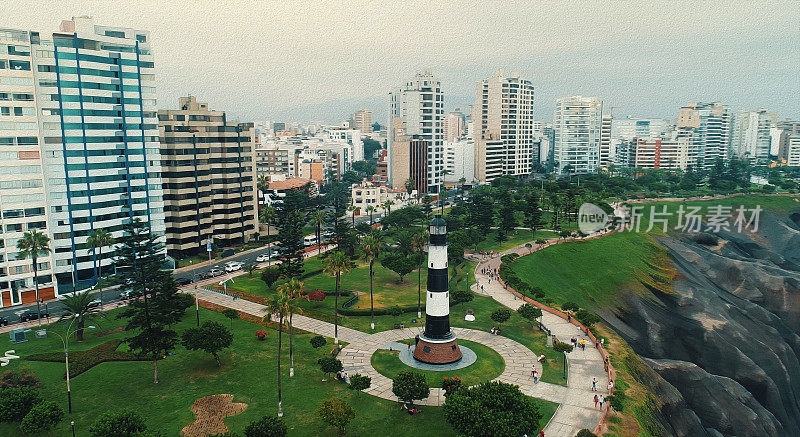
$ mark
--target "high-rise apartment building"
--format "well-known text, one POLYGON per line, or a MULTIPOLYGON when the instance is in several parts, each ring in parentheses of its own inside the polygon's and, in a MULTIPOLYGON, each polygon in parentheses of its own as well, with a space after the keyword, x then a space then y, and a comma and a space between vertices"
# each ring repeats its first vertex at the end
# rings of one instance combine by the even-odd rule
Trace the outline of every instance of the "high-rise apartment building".
POLYGON ((421 138, 417 136, 410 136, 405 134, 404 121, 400 118, 394 118, 392 125, 393 146, 388 152, 389 161, 388 170, 393 176, 389 183, 394 190, 406 189, 408 184, 419 194, 427 192, 430 185, 428 178, 430 174, 428 163, 428 152, 430 148, 430 140, 421 138))
POLYGON ((524 176, 532 173, 532 164, 538 161, 538 147, 534 148, 534 132, 533 109, 534 88, 530 81, 521 78, 518 72, 507 78, 500 69, 492 77, 477 84, 476 91, 476 101, 472 109, 471 120, 474 124, 474 137, 476 154, 475 165, 475 176, 479 182, 488 182, 500 175, 524 176), (497 159, 502 160, 499 174, 497 170, 497 159), (498 144, 502 144, 502 150, 497 149, 498 144))
POLYGON ((358 130, 363 134, 368 134, 372 132, 372 112, 367 109, 360 109, 355 112, 354 117, 354 128, 358 130))
POLYGON ((734 119, 731 146, 733 153, 740 158, 748 159, 754 162, 769 162, 770 150, 772 141, 771 128, 775 126, 777 122, 777 113, 762 108, 755 111, 741 111, 737 113, 734 119))
POLYGON ((554 131, 553 154, 554 161, 557 165, 557 172, 562 173, 567 169, 572 173, 594 173, 599 164, 601 135, 602 113, 602 101, 596 97, 572 96, 558 99, 554 117, 553 127, 554 131))
POLYGON ((165 231, 154 68, 149 32, 126 28, 95 25, 91 18, 79 17, 61 22, 60 31, 49 36, 29 31, 30 52, 26 59, 14 48, 7 48, 10 66, 19 72, 29 67, 32 73, 39 136, 38 140, 42 175, 45 186, 47 232, 51 238, 52 266, 59 293, 72 291, 73 283, 82 289, 93 284, 99 272, 107 273, 113 270, 114 249, 106 248, 101 252, 86 246, 87 237, 95 230, 104 229, 118 239, 122 236, 124 223, 140 218, 163 241, 165 231))
POLYGON ((602 167, 607 167, 612 163, 614 151, 612 147, 612 140, 611 136, 613 117, 612 113, 602 114, 601 125, 601 132, 599 158, 599 165, 602 167))
POLYGON ((443 111, 444 99, 440 81, 429 72, 417 73, 414 78, 390 93, 389 118, 388 155, 390 160, 388 177, 391 185, 404 184, 405 180, 395 180, 395 176, 392 172, 395 167, 390 161, 398 154, 393 153, 394 141, 394 123, 397 118, 402 120, 404 126, 403 130, 404 134, 417 142, 424 141, 428 147, 425 165, 428 173, 426 178, 427 184, 425 192, 438 193, 442 171, 444 170, 443 140, 443 111))
POLYGON ((464 136, 466 132, 465 116, 459 111, 454 111, 444 116, 443 122, 444 142, 454 142, 464 136))
MULTIPOLYGON (((20 256, 16 245, 25 232, 35 230, 50 235, 47 223, 47 205, 44 183, 41 141, 37 115, 35 79, 36 66, 33 62, 31 44, 38 41, 38 34, 22 30, 0 29, 0 209, 0 290, 0 307, 35 302, 34 277, 31 260, 20 256)), ((38 278, 40 286, 40 298, 55 298, 56 291, 53 280, 52 256, 48 254, 38 257, 38 278)))
POLYGON ((708 103, 700 103, 692 102, 679 109, 677 125, 677 136, 690 138, 698 153, 697 165, 703 168, 708 168, 714 165, 717 159, 727 160, 731 154, 731 143, 732 117, 730 108, 718 102, 708 103))
POLYGON ((616 117, 612 121, 611 134, 612 144, 616 141, 627 141, 636 138, 664 138, 668 137, 672 130, 673 126, 669 121, 662 119, 629 117, 623 118, 616 117))
POLYGON ((183 255, 195 254, 204 251, 208 240, 213 239, 214 243, 223 247, 248 241, 258 229, 254 159, 254 149, 250 140, 252 127, 228 122, 225 112, 208 109, 207 103, 198 102, 195 96, 179 98, 178 110, 158 110, 160 134, 167 245, 168 252, 183 255))
POLYGON ((686 170, 689 166, 696 167, 696 153, 692 150, 692 146, 689 138, 666 139, 660 138, 637 138, 627 143, 629 148, 627 158, 629 167, 647 169, 686 170))
POLYGON ((445 154, 445 168, 448 172, 445 176, 445 182, 458 183, 463 178, 465 182, 470 184, 474 183, 475 177, 474 169, 475 147, 473 139, 465 138, 452 142, 444 142, 445 154))
MULTIPOLYGON (((328 127, 324 129, 328 139, 347 143, 351 145, 352 155, 348 157, 347 161, 350 162, 360 161, 364 160, 364 147, 362 137, 362 131, 358 129, 349 129, 328 127)), ((349 167, 343 171, 349 170, 349 167)))
POLYGON ((775 128, 779 130, 778 137, 777 151, 779 159, 788 160, 790 140, 794 137, 796 138, 800 138, 800 121, 785 120, 777 123, 775 128))

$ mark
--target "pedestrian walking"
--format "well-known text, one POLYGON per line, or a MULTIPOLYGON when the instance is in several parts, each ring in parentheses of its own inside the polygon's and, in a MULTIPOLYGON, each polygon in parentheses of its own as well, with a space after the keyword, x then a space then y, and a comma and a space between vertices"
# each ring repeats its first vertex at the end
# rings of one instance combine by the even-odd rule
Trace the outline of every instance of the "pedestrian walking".
POLYGON ((594 401, 595 407, 597 407, 599 399, 597 394, 595 394, 594 397, 594 401))
POLYGON ((613 380, 609 380, 608 387, 608 393, 611 394, 612 389, 614 385, 613 380))
POLYGON ((599 397, 599 401, 600 409, 602 409, 604 400, 604 396, 601 394, 599 397))
POLYGON ((597 382, 596 377, 593 377, 592 380, 592 391, 597 391, 597 387, 596 386, 597 382))
POLYGON ((533 370, 532 375, 534 380, 534 384, 537 384, 538 382, 538 376, 536 370, 533 370))
POLYGON ((543 429, 540 429, 539 437, 540 435, 540 437, 544 437, 545 435, 543 429))

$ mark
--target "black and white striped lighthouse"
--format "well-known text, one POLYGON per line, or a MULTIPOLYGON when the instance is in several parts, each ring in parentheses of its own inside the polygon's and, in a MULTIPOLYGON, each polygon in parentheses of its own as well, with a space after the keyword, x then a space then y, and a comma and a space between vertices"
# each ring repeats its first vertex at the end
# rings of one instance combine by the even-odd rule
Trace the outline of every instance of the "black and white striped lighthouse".
POLYGON ((414 356, 417 360, 431 364, 446 364, 460 360, 462 356, 460 349, 456 342, 456 338, 450 327, 449 318, 449 294, 448 273, 447 228, 445 220, 438 213, 429 226, 430 237, 428 251, 428 259, 426 305, 426 317, 425 328, 422 334, 417 337, 414 356))

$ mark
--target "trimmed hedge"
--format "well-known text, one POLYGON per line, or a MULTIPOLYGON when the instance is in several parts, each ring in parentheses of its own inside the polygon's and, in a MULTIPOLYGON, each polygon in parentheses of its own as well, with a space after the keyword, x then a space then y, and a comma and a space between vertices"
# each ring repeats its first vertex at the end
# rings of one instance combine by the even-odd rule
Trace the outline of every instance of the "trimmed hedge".
MULTIPOLYGON (((116 350, 124 340, 116 339, 101 344, 91 349, 84 351, 72 351, 70 354, 70 377, 73 378, 87 371, 93 367, 103 362, 110 361, 149 361, 150 357, 143 357, 127 351, 118 351, 116 350)), ((31 355, 25 358, 30 361, 57 362, 63 362, 65 358, 63 352, 50 352, 31 355)), ((63 377, 66 378, 66 372, 63 377)))

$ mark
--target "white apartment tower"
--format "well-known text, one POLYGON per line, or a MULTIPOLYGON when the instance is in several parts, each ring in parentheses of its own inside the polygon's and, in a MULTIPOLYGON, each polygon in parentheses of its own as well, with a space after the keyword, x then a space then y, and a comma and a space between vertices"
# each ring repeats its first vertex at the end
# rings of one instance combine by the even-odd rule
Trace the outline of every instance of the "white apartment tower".
POLYGON ((475 178, 482 183, 488 182, 500 175, 524 176, 531 174, 533 163, 538 162, 538 144, 535 148, 533 110, 534 88, 531 82, 521 78, 519 73, 515 73, 508 77, 504 75, 502 70, 498 70, 491 78, 477 83, 476 92, 476 102, 472 109, 471 121, 474 125, 474 137, 476 154, 475 165, 475 178))
MULTIPOLYGON (((443 130, 443 95, 440 82, 429 71, 418 73, 417 75, 401 87, 389 93, 390 100, 388 126, 395 126, 394 119, 401 119, 404 125, 405 135, 412 139, 426 141, 428 145, 427 161, 428 175, 427 192, 432 193, 438 193, 441 180, 441 174, 444 169, 443 130)), ((388 158, 392 161, 393 129, 388 129, 388 158)), ((390 185, 397 185, 393 179, 391 161, 388 166, 388 177, 390 185)))
MULTIPOLYGON (((163 239, 165 230, 154 68, 148 32, 125 28, 95 25, 87 16, 61 22, 60 31, 47 37, 36 32, 3 30, 3 35, 19 41, 4 46, 15 75, 27 75, 28 90, 33 86, 35 98, 26 100, 35 103, 34 129, 13 136, 15 142, 38 134, 37 140, 24 139, 32 149, 17 148, 31 159, 38 152, 41 160, 40 179, 45 185, 46 217, 43 213, 36 221, 47 220, 46 230, 51 239, 52 271, 57 281, 58 293, 71 292, 74 283, 79 289, 92 285, 100 272, 108 273, 113 270, 114 248, 106 248, 101 253, 86 247, 86 239, 95 229, 105 229, 118 239, 122 236, 123 225, 136 217, 149 225, 152 231, 163 239), (29 46, 28 52, 15 50, 17 46, 29 46)), ((26 191, 33 197, 24 202, 31 207, 43 204, 33 199, 38 190, 32 187, 26 191)), ((0 53, 0 66, 6 56, 0 53)), ((2 208, 12 205, 4 200, 2 208)))
POLYGON ((730 108, 718 102, 708 103, 700 103, 692 102, 680 109, 677 124, 677 137, 690 137, 690 142, 698 154, 697 159, 697 165, 702 168, 708 168, 714 165, 717 159, 727 160, 731 154, 731 137, 732 117, 730 108))
POLYGON ((772 137, 771 129, 777 124, 777 114, 762 108, 755 111, 741 111, 737 113, 734 119, 731 147, 733 152, 737 157, 748 159, 754 162, 765 162, 769 160, 772 137))
POLYGON ((553 127, 554 131, 553 156, 560 174, 569 167, 571 173, 594 173, 599 164, 600 158, 601 129, 602 121, 602 101, 596 97, 572 96, 558 99, 554 117, 553 127))
MULTIPOLYGON (((0 209, 0 235, 0 307, 36 302, 31 260, 19 256, 17 244, 25 232, 36 230, 50 236, 47 224, 47 209, 42 162, 42 145, 37 115, 36 93, 31 43, 38 41, 38 33, 21 30, 0 29, 0 209)), ((38 257, 39 297, 49 299, 55 297, 52 255, 38 257)))

